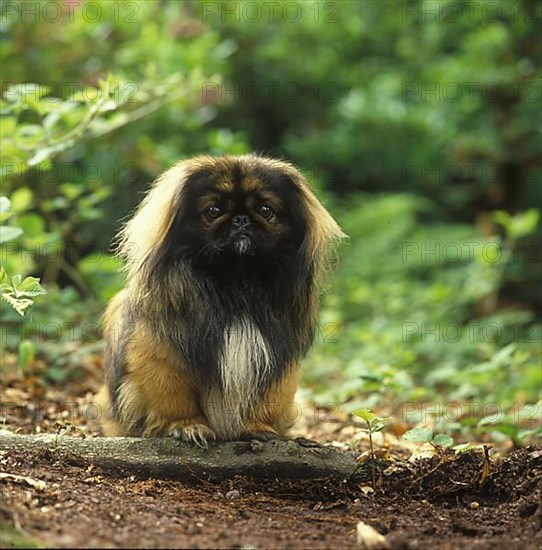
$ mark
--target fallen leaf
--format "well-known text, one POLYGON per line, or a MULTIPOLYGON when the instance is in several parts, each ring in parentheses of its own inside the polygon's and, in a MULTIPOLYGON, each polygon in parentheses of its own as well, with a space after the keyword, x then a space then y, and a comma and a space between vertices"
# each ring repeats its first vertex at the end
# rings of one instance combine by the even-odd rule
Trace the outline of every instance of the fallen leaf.
POLYGON ((22 476, 3 472, 0 472, 0 480, 4 479, 8 479, 13 481, 17 483, 23 483, 28 485, 40 491, 45 490, 46 486, 46 482, 39 480, 34 479, 26 476, 22 476))
POLYGON ((371 526, 361 521, 357 525, 356 531, 357 535, 357 543, 358 547, 367 550, 384 550, 390 548, 390 546, 386 538, 377 531, 371 526))

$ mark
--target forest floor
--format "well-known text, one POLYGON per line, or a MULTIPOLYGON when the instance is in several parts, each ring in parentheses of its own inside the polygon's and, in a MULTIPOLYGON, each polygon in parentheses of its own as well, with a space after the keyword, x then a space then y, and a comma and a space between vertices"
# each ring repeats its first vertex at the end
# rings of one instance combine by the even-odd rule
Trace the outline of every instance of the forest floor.
MULTIPOLYGON (((405 549, 507 548, 538 549, 542 547, 542 449, 531 447, 492 453, 480 446, 461 453, 404 443, 389 430, 376 438, 376 460, 371 461, 366 437, 358 437, 360 429, 341 417, 320 422, 301 420, 295 435, 305 435, 345 451, 363 455, 355 479, 281 479, 253 480, 240 475, 215 484, 207 480, 189 484, 177 480, 146 478, 131 472, 109 472, 91 464, 82 464, 52 451, 24 453, 9 450, 0 453, 0 547, 48 547, 235 548, 361 548, 357 543, 357 525, 361 520, 386 537, 376 548, 405 549)), ((8 376, 2 390, 1 428, 22 433, 59 433, 66 437, 98 436, 87 424, 83 408, 94 388, 87 377, 80 385, 44 386, 39 378, 8 376)))

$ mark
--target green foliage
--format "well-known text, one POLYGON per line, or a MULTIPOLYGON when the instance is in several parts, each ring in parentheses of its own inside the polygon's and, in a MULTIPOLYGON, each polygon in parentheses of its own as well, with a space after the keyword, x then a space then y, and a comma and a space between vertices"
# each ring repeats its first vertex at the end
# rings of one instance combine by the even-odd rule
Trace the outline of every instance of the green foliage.
MULTIPOLYGON (((37 269, 44 272, 46 283, 56 282, 61 275, 67 276, 86 295, 99 295, 107 299, 120 284, 112 283, 108 290, 103 290, 92 275, 85 281, 86 275, 96 271, 89 268, 89 264, 96 261, 103 266, 109 262, 91 256, 81 258, 86 243, 90 244, 93 230, 97 230, 104 215, 104 206, 115 190, 109 185, 100 165, 95 164, 92 171, 82 173, 63 163, 69 174, 67 181, 56 177, 64 171, 56 168, 51 159, 78 145, 106 136, 122 127, 150 114, 166 104, 186 95, 191 84, 185 77, 174 74, 160 83, 150 82, 136 88, 129 83, 111 75, 94 86, 76 91, 65 100, 51 96, 52 88, 28 83, 8 87, 2 107, 3 141, 2 175, 7 186, 15 185, 11 195, 18 224, 27 237, 20 247, 10 249, 14 269, 28 272, 37 269), (80 212, 77 219, 69 214, 74 211, 80 212)), ((16 229, 3 230, 3 239, 8 238, 16 229)))
POLYGON ((27 277, 23 280, 19 274, 13 276, 9 283, 7 274, 2 269, 0 272, 0 294, 3 300, 10 304, 20 315, 24 315, 25 311, 32 305, 35 297, 45 293, 45 291, 39 283, 39 279, 32 277, 27 277))
POLYGON ((78 262, 77 267, 78 271, 84 279, 87 285, 93 289, 99 300, 103 303, 107 302, 117 292, 124 286, 124 277, 121 271, 122 263, 119 259, 108 254, 95 253, 87 256, 78 262))
POLYGON ((493 212, 492 219, 497 223, 502 226, 511 240, 515 241, 520 238, 530 234, 534 232, 538 225, 540 217, 540 211, 532 208, 512 217, 508 212, 500 210, 493 212))
POLYGON ((361 429, 369 434, 377 433, 383 430, 388 419, 380 418, 372 411, 369 409, 360 409, 353 412, 352 414, 365 422, 367 426, 366 428, 361 429))
POLYGON ((373 441, 373 435, 383 430, 388 419, 380 418, 370 409, 360 409, 353 412, 353 415, 356 416, 365 422, 366 427, 361 430, 368 434, 370 447, 371 461, 371 469, 373 485, 374 490, 376 487, 375 459, 375 455, 373 441))
MULTIPOLYGON (((24 280, 20 274, 13 275, 10 279, 3 265, 0 265, 0 297, 9 304, 23 317, 26 311, 34 302, 35 297, 45 293, 45 290, 41 287, 39 279, 34 277, 25 277, 24 280)), ((15 240, 22 235, 23 231, 20 227, 16 227, 9 225, 0 225, 0 248, 7 243, 15 240)), ((12 214, 10 210, 11 203, 7 197, 0 197, 0 221, 5 222, 12 214)))
POLYGON ((19 343, 18 350, 18 367, 19 373, 22 377, 24 375, 24 371, 26 367, 32 364, 35 358, 35 353, 36 349, 34 343, 28 340, 23 340, 19 343))
MULTIPOLYGON (((317 162, 328 174, 328 184, 337 190, 412 190, 440 201, 456 213, 472 206, 472 200, 495 193, 498 187, 511 185, 508 174, 522 183, 517 202, 527 208, 539 193, 540 174, 532 156, 539 146, 535 127, 528 121, 536 118, 540 98, 537 17, 533 3, 498 0, 493 7, 501 16, 498 21, 488 21, 486 5, 448 2, 404 2, 399 9, 391 2, 347 2, 311 5, 293 25, 279 7, 270 25, 266 18, 210 17, 211 25, 230 40, 231 62, 225 67, 233 97, 220 117, 233 127, 240 118, 257 148, 271 148, 310 167, 317 162), (254 88, 252 101, 242 99, 250 84, 254 88), (452 22, 446 16, 447 11, 460 12, 452 22)), ((235 14, 235 1, 224 3, 235 14)))
POLYGON ((93 356, 103 353, 103 343, 99 321, 102 310, 101 305, 94 299, 82 300, 77 291, 72 287, 61 289, 49 285, 46 295, 33 307, 32 314, 22 318, 9 309, 2 313, 2 346, 7 350, 17 352, 18 371, 21 375, 38 372, 41 384, 45 386, 53 384, 64 384, 68 381, 77 381, 88 375, 89 365, 93 356), (36 358, 43 367, 36 371, 36 358))
POLYGON ((186 94, 186 83, 182 81, 179 75, 173 75, 159 87, 152 86, 138 87, 136 91, 131 83, 120 80, 109 74, 106 79, 98 81, 97 86, 77 91, 64 100, 50 95, 53 90, 49 87, 31 83, 9 86, 3 95, 5 99, 0 105, 2 111, 3 157, 1 175, 10 175, 25 171, 32 167, 39 166, 46 161, 70 148, 83 139, 100 137, 114 131, 124 125, 148 114, 166 103, 186 94), (135 102, 138 108, 120 112, 121 107, 133 106, 135 102))
POLYGON ((482 238, 470 224, 420 224, 418 220, 432 207, 426 200, 407 195, 394 194, 381 196, 365 195, 343 207, 338 217, 351 241, 340 250, 341 259, 321 316, 320 330, 307 361, 305 380, 313 389, 319 402, 336 402, 349 412, 385 402, 396 408, 403 403, 412 404, 404 419, 412 423, 427 419, 426 411, 437 418, 441 430, 471 431, 490 405, 498 408, 500 420, 518 402, 537 403, 542 382, 539 357, 542 328, 531 312, 523 310, 483 311, 494 302, 504 271, 519 261, 507 253, 510 238, 482 238), (427 407, 414 403, 428 403, 427 407))
POLYGON ((420 443, 429 443, 435 447, 449 447, 453 445, 453 439, 449 436, 445 434, 433 434, 433 431, 429 428, 414 428, 414 429, 407 431, 403 436, 405 440, 420 443))
MULTIPOLYGON (((23 230, 20 228, 7 225, 0 225, 0 245, 14 240, 23 234, 23 230)), ((6 197, 0 196, 0 221, 2 222, 8 220, 11 214, 10 211, 11 204, 10 200, 6 197)))
POLYGON ((475 428, 478 433, 483 434, 490 434, 492 441, 500 441, 511 439, 516 445, 528 439, 542 438, 542 425, 540 422, 542 407, 542 399, 536 403, 525 405, 521 407, 517 405, 513 407, 504 415, 494 414, 490 414, 478 420, 475 428))

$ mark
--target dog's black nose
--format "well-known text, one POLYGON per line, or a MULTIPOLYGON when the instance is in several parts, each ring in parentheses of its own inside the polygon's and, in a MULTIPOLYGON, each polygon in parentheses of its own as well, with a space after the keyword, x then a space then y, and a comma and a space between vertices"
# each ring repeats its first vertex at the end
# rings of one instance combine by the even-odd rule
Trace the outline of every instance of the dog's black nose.
POLYGON ((250 225, 251 222, 249 217, 246 215, 237 215, 233 218, 232 223, 234 228, 237 229, 242 229, 250 225))

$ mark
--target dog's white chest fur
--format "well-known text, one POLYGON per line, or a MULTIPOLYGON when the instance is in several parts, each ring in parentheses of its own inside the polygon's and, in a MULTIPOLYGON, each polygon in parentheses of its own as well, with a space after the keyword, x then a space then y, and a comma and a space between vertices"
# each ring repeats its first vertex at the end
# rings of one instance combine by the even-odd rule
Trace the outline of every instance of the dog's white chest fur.
POLYGON ((220 362, 220 373, 223 391, 212 389, 206 408, 206 412, 210 425, 219 438, 235 438, 243 432, 244 422, 250 410, 250 406, 258 401, 258 381, 263 373, 270 367, 270 354, 266 343, 260 331, 253 323, 240 321, 227 328, 224 333, 223 344, 220 362))

